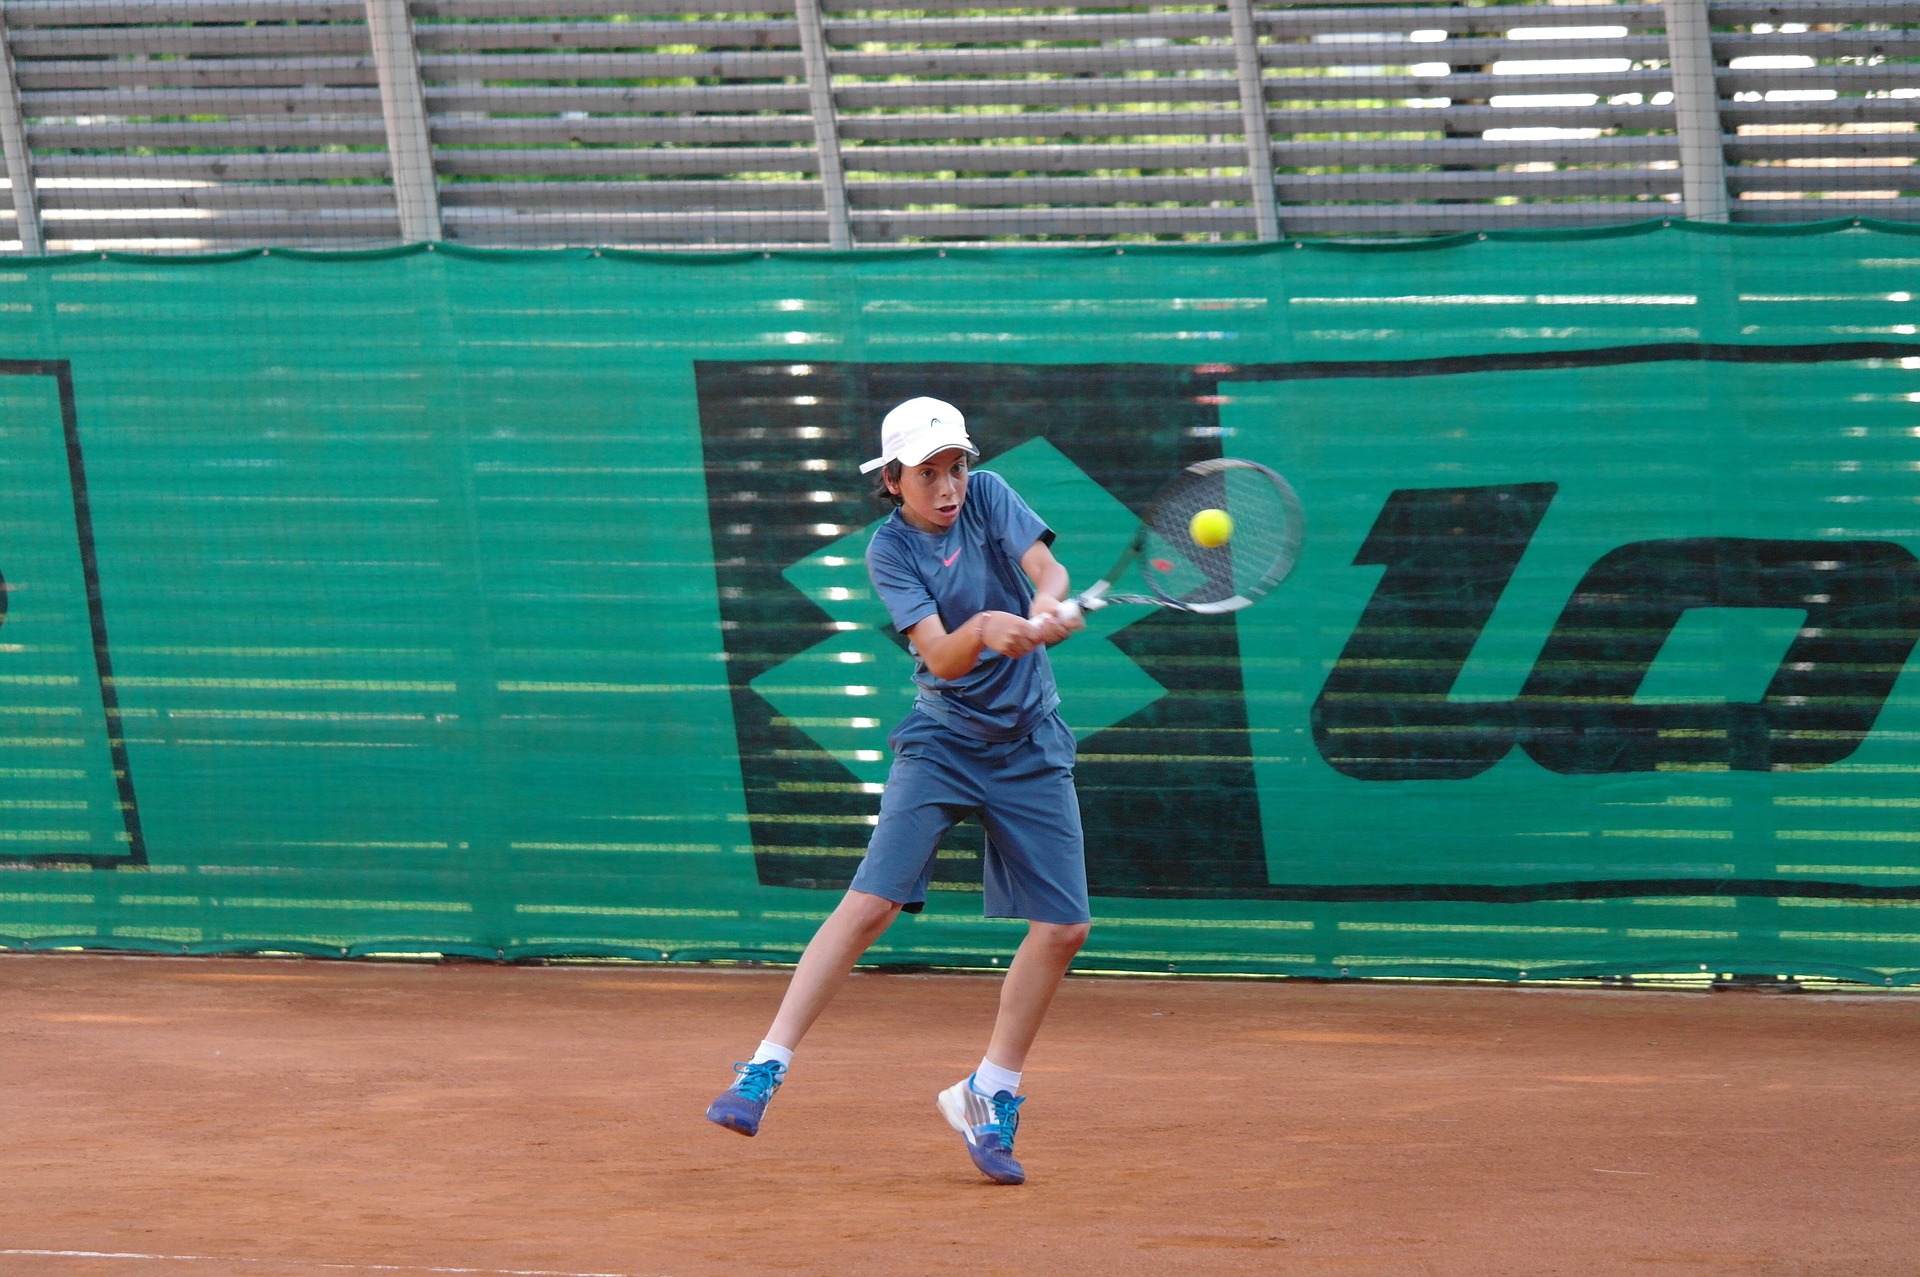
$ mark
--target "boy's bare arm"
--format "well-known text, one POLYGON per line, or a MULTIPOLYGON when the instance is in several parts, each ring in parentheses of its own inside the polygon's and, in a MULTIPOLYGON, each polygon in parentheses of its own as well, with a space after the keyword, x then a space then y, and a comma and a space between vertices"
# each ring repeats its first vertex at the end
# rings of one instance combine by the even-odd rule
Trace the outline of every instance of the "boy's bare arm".
POLYGON ((1073 632, 1085 628, 1084 620, 1077 614, 1063 621, 1056 613, 1069 588, 1069 574, 1044 541, 1036 540, 1022 557, 1021 566, 1036 590, 1028 615, 1035 623, 1042 643, 1050 646, 1064 640, 1073 632))
POLYGON ((1058 643, 1085 625, 1078 616, 1064 622, 1054 615, 1069 586, 1069 574, 1044 542, 1036 540, 1022 557, 1021 566, 1036 590, 1027 619, 1008 612, 990 611, 974 614, 950 633, 937 615, 925 617, 906 631, 930 672, 948 681, 964 675, 977 664, 982 653, 989 648, 1011 658, 1024 657, 1038 646, 1058 643))
POLYGON ((983 652, 990 648, 1010 658, 1024 657, 1041 644, 1042 631, 1026 619, 1010 612, 987 611, 973 615, 949 633, 936 613, 917 622, 907 632, 927 669, 938 678, 948 681, 963 676, 977 664, 983 652))

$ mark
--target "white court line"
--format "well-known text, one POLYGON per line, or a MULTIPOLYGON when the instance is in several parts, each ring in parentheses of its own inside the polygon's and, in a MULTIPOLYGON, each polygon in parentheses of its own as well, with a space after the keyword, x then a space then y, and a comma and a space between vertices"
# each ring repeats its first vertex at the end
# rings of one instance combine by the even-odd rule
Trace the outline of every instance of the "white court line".
POLYGON ((0 1256, 101 1259, 295 1266, 303 1265, 308 1268, 363 1272, 419 1273, 461 1275, 472 1277, 641 1277, 637 1274, 610 1272, 579 1272, 568 1270, 531 1270, 419 1265, 361 1264, 247 1257, 13 1248, 0 1250, 0 1256))

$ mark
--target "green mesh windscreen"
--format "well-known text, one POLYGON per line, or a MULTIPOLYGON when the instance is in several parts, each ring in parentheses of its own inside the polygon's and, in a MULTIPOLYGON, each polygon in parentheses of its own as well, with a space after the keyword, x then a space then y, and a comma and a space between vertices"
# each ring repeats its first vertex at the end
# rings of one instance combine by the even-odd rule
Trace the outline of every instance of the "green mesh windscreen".
MULTIPOLYGON (((655 257, 609 253, 250 254, 214 260, 63 257, 0 267, 4 615, 0 647, 0 944, 40 947, 792 958, 850 877, 870 830, 912 667, 866 581, 862 551, 882 507, 860 474, 887 406, 926 393, 960 405, 986 457, 1060 533, 1056 549, 1084 586, 1109 564, 1157 487, 1183 465, 1224 453, 1284 473, 1307 508, 1307 545, 1293 577, 1255 609, 1212 619, 1115 606, 1054 655, 1078 764, 1097 923, 1083 966, 1190 971, 1536 975, 1702 969, 1920 979, 1920 699, 1900 677, 1920 629, 1920 235, 1897 226, 1844 224, 1790 231, 1686 227, 1581 235, 1472 237, 1411 249, 1311 246, 655 257)), ((942 847, 928 911, 901 920, 873 951, 878 961, 988 965, 1010 953, 1017 924, 979 919, 980 832, 964 823, 942 847)))

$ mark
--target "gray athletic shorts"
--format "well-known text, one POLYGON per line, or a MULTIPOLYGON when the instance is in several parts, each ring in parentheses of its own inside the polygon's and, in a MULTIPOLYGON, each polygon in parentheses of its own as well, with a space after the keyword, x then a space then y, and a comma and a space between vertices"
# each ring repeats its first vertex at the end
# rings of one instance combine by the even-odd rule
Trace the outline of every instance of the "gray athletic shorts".
POLYGON ((877 827, 850 887, 911 907, 925 901, 939 842, 953 826, 968 816, 978 816, 987 833, 983 862, 984 915, 1066 924, 1090 922, 1082 827, 1073 777, 1076 742, 1057 714, 1051 714, 1027 737, 1007 742, 984 742, 962 735, 915 710, 889 738, 895 757, 882 798, 877 827))

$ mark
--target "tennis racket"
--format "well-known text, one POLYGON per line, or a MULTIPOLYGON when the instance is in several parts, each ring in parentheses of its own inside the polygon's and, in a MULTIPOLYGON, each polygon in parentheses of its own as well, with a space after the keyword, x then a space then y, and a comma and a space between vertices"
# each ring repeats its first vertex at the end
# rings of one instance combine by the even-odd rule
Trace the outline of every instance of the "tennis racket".
POLYGON ((1243 459, 1221 458, 1190 465, 1160 490, 1139 528, 1112 568, 1092 586, 1062 603, 1057 615, 1066 618, 1114 604, 1152 606, 1193 613, 1218 614, 1248 607, 1276 587, 1292 570, 1301 549, 1305 522, 1299 498, 1284 478, 1268 467, 1243 459), (1211 540, 1223 529, 1216 513, 1226 514, 1228 538, 1212 546, 1195 539, 1196 531, 1211 540))

